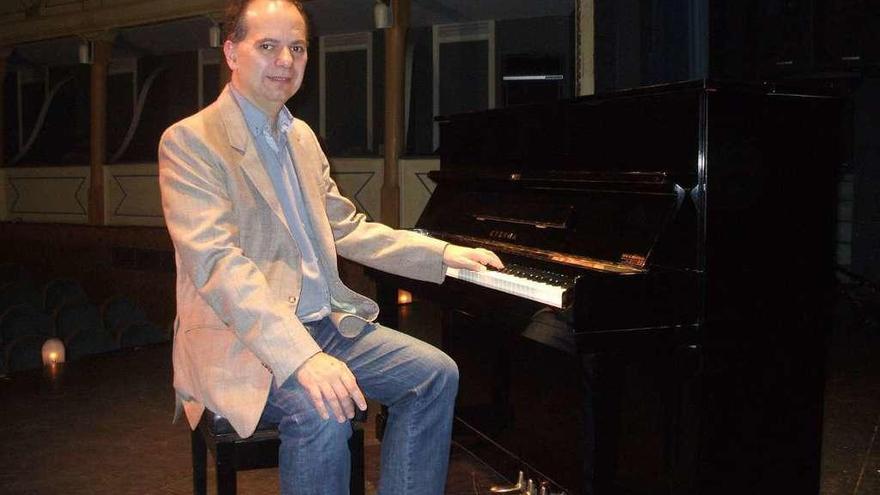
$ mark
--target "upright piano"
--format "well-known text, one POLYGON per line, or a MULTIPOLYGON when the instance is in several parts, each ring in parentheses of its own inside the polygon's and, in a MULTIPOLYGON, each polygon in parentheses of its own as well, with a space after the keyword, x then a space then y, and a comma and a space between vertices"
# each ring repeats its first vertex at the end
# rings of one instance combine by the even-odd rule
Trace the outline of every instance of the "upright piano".
POLYGON ((440 286, 375 273, 385 321, 439 345, 458 362, 461 376, 453 440, 515 483, 518 470, 553 494, 817 494, 819 485, 825 343, 829 328, 829 300, 833 274, 833 221, 840 104, 837 98, 783 91, 775 87, 696 81, 555 102, 455 115, 441 120, 441 167, 429 176, 437 185, 416 227, 424 233, 459 244, 492 249, 506 262, 507 270, 476 273, 452 270, 440 286), (413 292, 415 303, 397 306, 397 289, 413 292))

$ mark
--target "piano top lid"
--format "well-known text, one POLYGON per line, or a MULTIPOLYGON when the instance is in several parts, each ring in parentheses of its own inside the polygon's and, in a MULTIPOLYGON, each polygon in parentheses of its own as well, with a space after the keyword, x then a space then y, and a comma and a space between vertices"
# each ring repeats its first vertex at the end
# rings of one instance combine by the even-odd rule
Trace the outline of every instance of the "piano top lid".
MULTIPOLYGON (((656 96, 672 93, 717 92, 730 92, 744 94, 760 94, 771 96, 838 98, 846 96, 852 90, 842 84, 830 82, 801 80, 789 81, 749 81, 722 79, 696 79, 614 90, 560 100, 550 104, 567 105, 633 97, 656 96)), ((441 123, 478 114, 501 112, 511 109, 520 109, 527 111, 548 105, 544 103, 534 103, 503 108, 479 110, 434 116, 434 120, 441 123)))
MULTIPOLYGON (((686 81, 614 90, 603 93, 575 97, 561 100, 551 103, 543 102, 526 104, 500 108, 469 111, 435 116, 434 120, 440 123, 458 119, 467 119, 473 116, 507 112, 511 110, 527 112, 532 112, 536 109, 551 106, 555 104, 566 105, 582 103, 588 103, 598 100, 616 99, 628 97, 649 96, 661 95, 668 93, 695 92, 710 89, 717 90, 723 88, 747 88, 754 91, 758 90, 752 85, 699 79, 686 81)), ((767 91, 766 87, 763 92, 767 91)))

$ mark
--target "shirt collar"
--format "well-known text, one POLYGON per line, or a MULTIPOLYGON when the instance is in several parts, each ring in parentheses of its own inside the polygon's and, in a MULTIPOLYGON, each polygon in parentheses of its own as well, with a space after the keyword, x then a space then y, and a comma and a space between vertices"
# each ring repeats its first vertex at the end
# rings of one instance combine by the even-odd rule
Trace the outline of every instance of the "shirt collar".
MULTIPOLYGON (((247 125, 254 136, 267 135, 272 135, 272 130, 271 123, 265 113, 244 96, 231 84, 229 84, 231 92, 241 109, 247 125)), ((278 128, 282 135, 287 133, 293 122, 293 116, 285 104, 279 111, 277 115, 278 128)))

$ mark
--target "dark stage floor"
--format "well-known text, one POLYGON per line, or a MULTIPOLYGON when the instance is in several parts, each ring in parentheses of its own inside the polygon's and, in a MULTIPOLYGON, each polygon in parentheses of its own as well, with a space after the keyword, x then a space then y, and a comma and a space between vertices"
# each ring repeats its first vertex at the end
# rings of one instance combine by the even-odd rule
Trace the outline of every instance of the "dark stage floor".
MULTIPOLYGON (((170 344, 99 356, 65 365, 53 380, 48 379, 48 370, 31 371, 0 378, 0 494, 192 494, 189 432, 184 420, 171 424, 174 402, 171 387, 170 344)), ((489 486, 504 480, 460 448, 454 446, 447 494, 485 493, 489 486)), ((278 494, 276 469, 243 472, 239 474, 239 494, 278 494)), ((372 419, 366 423, 366 444, 367 494, 375 493, 378 476, 379 446, 372 419)), ((208 491, 214 493, 214 470, 208 469, 208 491)), ((371 411, 379 411, 379 405, 371 403, 371 411)))
MULTIPOLYGON (((0 494, 191 494, 189 432, 183 422, 172 425, 173 395, 171 390, 170 345, 164 345, 68 363, 53 388, 42 375, 43 370, 0 378, 0 494)), ((880 329, 875 325, 854 325, 843 322, 835 333, 830 350, 827 380, 822 495, 880 495, 880 358, 880 329)), ((487 493, 488 486, 500 480, 492 471, 455 445, 446 494, 487 493)), ((239 474, 239 492, 245 494, 277 494, 277 470, 260 470, 239 474)), ((369 420, 367 435, 367 463, 368 493, 376 493, 378 446, 369 420)), ((209 473, 209 490, 213 490, 213 473, 209 473)))

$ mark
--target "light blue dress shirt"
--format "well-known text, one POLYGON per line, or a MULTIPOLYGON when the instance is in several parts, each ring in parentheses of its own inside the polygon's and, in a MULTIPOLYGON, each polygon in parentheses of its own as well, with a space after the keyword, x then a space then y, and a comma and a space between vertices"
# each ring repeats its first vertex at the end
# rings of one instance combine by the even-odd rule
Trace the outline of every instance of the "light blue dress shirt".
POLYGON ((289 110, 283 105, 277 116, 278 121, 277 132, 273 132, 271 123, 265 114, 230 85, 230 89, 242 112, 262 162, 272 182, 277 196, 281 204, 292 235, 302 255, 302 290, 295 315, 303 322, 318 321, 331 313, 329 288, 321 271, 321 266, 312 243, 313 229, 309 220, 287 137, 287 133, 293 122, 293 117, 289 110))

